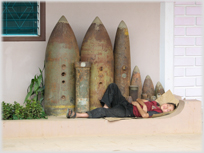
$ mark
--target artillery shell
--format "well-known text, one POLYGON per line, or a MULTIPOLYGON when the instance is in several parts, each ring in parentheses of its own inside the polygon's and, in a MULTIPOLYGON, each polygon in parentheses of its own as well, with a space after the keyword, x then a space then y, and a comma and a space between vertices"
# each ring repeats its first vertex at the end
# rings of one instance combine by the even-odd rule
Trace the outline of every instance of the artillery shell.
POLYGON ((138 97, 138 86, 134 85, 130 85, 129 87, 129 91, 130 95, 131 96, 133 101, 137 101, 136 100, 138 97))
POLYGON ((90 26, 83 40, 81 50, 81 61, 88 61, 92 63, 91 70, 90 91, 90 110, 92 110, 96 108, 101 107, 100 100, 105 92, 107 87, 110 83, 113 83, 114 71, 114 63, 112 46, 111 41, 107 32, 103 24, 100 19, 96 17, 90 26))
POLYGON ((157 95, 159 93, 161 95, 166 92, 164 90, 164 89, 161 83, 159 82, 157 82, 155 89, 155 94, 157 95))
POLYGON ((121 21, 118 27, 116 34, 114 46, 114 63, 115 61, 114 68, 115 69, 114 76, 114 80, 120 90, 122 95, 125 97, 129 96, 130 77, 131 73, 131 69, 130 54, 130 49, 129 36, 128 29, 124 21, 121 21))
POLYGON ((130 84, 133 85, 137 85, 138 87, 138 98, 141 98, 142 92, 142 83, 141 78, 140 71, 138 67, 139 66, 135 66, 133 71, 131 80, 130 84))
POLYGON ((76 75, 76 98, 75 111, 78 112, 85 112, 89 111, 89 93, 90 75, 90 71, 91 63, 89 62, 77 62, 75 63, 76 75))
POLYGON ((149 75, 147 75, 144 82, 142 92, 143 94, 147 94, 147 98, 150 99, 151 99, 151 97, 155 95, 154 90, 154 86, 152 81, 149 75))
POLYGON ((50 36, 47 46, 46 50, 45 65, 45 90, 44 105, 45 111, 47 115, 53 115, 57 116, 61 115, 65 115, 67 108, 74 110, 75 100, 75 74, 74 63, 79 60, 79 51, 76 39, 71 27, 68 22, 64 16, 62 16, 57 23, 54 28, 50 36))

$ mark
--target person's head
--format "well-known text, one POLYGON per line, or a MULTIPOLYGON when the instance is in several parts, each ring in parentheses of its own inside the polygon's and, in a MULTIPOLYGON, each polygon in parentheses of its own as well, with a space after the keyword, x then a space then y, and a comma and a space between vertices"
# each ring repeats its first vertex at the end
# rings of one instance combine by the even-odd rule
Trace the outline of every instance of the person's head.
POLYGON ((173 103, 166 103, 161 105, 161 110, 164 112, 169 112, 174 110, 175 108, 176 110, 176 105, 173 103))

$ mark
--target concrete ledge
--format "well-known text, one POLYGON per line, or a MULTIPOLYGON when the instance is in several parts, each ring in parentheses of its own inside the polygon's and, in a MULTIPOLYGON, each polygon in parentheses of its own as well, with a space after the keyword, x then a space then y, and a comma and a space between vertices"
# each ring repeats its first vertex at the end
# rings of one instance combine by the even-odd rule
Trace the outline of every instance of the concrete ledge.
POLYGON ((169 115, 164 116, 155 118, 141 119, 132 119, 110 122, 104 119, 67 119, 64 117, 57 117, 51 116, 47 119, 31 120, 12 120, 2 121, 3 130, 2 133, 4 138, 32 137, 54 137, 73 136, 104 135, 126 135, 149 134, 167 134, 178 133, 182 134, 189 133, 202 133, 202 117, 201 102, 197 100, 180 100, 180 104, 176 111, 175 111, 169 115))

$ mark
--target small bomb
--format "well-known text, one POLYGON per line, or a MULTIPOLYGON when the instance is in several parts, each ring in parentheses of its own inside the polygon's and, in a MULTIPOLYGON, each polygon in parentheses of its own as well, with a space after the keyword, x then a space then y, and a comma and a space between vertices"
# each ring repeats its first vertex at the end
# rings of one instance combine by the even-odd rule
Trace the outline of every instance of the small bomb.
POLYGON ((154 96, 154 86, 152 81, 149 75, 147 75, 144 82, 142 92, 146 97, 147 95, 147 99, 151 100, 151 97, 154 96))
POLYGON ((139 66, 135 66, 133 71, 131 80, 130 84, 133 85, 137 85, 138 87, 138 98, 141 98, 142 92, 142 83, 141 78, 140 71, 138 67, 139 66))
POLYGON ((163 94, 165 93, 164 89, 161 83, 158 81, 155 88, 155 93, 157 98, 163 94))

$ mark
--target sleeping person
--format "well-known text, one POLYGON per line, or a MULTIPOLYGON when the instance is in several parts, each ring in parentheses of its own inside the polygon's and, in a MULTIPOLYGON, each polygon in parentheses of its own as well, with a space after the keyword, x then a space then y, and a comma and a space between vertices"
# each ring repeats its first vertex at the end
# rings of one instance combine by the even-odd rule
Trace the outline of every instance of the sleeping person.
POLYGON ((173 103, 166 103, 161 105, 155 101, 150 101, 142 99, 137 99, 137 100, 130 103, 126 100, 126 99, 121 93, 118 87, 115 83, 111 83, 107 88, 100 102, 102 106, 101 108, 97 108, 91 111, 87 111, 86 113, 77 113, 71 110, 72 109, 67 109, 66 117, 69 118, 94 118, 115 117, 138 117, 147 118, 152 117, 153 114, 157 114, 167 112, 174 111, 172 110, 176 109, 176 105, 173 103))

